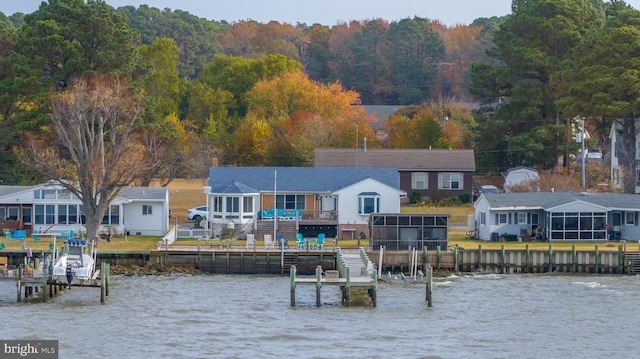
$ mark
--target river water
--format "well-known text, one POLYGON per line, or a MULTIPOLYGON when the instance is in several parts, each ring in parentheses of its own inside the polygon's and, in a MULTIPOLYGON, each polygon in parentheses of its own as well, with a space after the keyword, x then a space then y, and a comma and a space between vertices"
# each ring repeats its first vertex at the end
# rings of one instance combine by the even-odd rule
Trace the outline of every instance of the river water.
POLYGON ((315 307, 315 285, 297 286, 295 307, 290 307, 289 278, 276 276, 226 275, 111 277, 110 295, 105 305, 99 303, 99 289, 75 287, 47 303, 15 303, 15 287, 6 282, 0 283, 0 310, 3 326, 1 339, 59 340, 60 358, 276 358, 284 357, 315 358, 633 358, 640 356, 638 327, 640 316, 640 276, 619 276, 499 275, 491 274, 442 278, 434 280, 433 305, 430 309, 425 300, 425 283, 403 281, 379 283, 377 308, 340 306, 340 291, 331 285, 322 289, 322 307, 315 307))

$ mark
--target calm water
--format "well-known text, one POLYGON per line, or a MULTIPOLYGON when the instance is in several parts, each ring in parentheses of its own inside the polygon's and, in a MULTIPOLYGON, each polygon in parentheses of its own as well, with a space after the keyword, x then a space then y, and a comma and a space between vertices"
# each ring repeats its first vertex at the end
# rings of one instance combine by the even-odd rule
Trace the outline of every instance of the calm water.
POLYGON ((15 303, 15 288, 5 283, 0 284, 0 311, 3 324, 2 339, 58 339, 60 347, 60 358, 262 358, 288 357, 321 358, 635 358, 640 355, 637 330, 640 317, 640 277, 621 276, 487 275, 445 278, 435 282, 433 308, 426 305, 424 284, 408 283, 380 284, 377 308, 341 307, 339 291, 333 287, 323 287, 323 307, 315 308, 315 286, 297 286, 297 308, 289 307, 289 279, 285 277, 215 275, 211 276, 112 277, 110 298, 105 306, 99 303, 99 288, 74 288, 48 303, 15 303))

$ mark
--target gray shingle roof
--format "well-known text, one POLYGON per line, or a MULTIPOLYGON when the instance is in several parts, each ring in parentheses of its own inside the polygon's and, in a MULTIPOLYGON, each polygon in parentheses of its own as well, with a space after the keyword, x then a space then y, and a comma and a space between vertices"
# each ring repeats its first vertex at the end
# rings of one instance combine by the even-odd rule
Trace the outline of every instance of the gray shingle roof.
POLYGON ((333 192, 368 178, 372 178, 389 186, 398 189, 399 183, 397 168, 329 168, 307 167, 211 167, 209 171, 209 184, 212 188, 221 188, 235 181, 256 191, 274 191, 274 172, 277 179, 277 191, 318 193, 319 192, 333 192))
POLYGON ((400 170, 454 171, 475 172, 475 164, 474 151, 458 149, 454 150, 438 149, 369 149, 365 150, 324 148, 316 148, 314 152, 314 166, 319 167, 356 167, 356 160, 359 167, 394 167, 400 170))
POLYGON ((132 200, 164 200, 167 195, 167 187, 125 187, 120 191, 120 196, 132 200))
POLYGON ((521 193, 487 193, 483 194, 490 205, 492 209, 507 208, 535 208, 546 209, 569 203, 579 201, 605 207, 611 210, 640 210, 640 196, 633 194, 605 193, 586 193, 586 194, 574 192, 523 192, 521 193))
POLYGON ((257 189, 247 186, 240 182, 234 180, 217 188, 212 188, 211 191, 213 193, 218 193, 223 194, 227 193, 231 194, 250 193, 260 193, 257 189))

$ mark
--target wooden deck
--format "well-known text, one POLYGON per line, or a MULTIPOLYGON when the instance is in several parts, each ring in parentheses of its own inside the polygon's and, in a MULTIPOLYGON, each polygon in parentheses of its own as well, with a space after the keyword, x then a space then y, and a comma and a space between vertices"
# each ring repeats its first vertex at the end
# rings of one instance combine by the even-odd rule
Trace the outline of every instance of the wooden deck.
POLYGON ((323 272, 319 265, 316 269, 316 277, 296 277, 296 269, 293 265, 290 270, 291 282, 291 306, 295 306, 295 289, 298 284, 316 284, 316 305, 320 307, 320 294, 322 286, 327 285, 336 285, 341 287, 342 297, 342 303, 348 306, 351 300, 351 288, 366 289, 374 307, 377 306, 377 274, 374 269, 373 264, 369 259, 364 248, 357 250, 350 250, 342 251, 339 247, 337 250, 337 264, 338 270, 323 272))

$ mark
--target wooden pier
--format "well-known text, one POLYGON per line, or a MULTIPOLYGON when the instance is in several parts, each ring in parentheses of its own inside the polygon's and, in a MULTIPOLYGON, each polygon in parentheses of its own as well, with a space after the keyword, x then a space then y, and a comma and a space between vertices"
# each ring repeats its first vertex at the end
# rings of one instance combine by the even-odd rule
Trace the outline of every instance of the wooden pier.
POLYGON ((96 287, 101 288, 100 302, 104 304, 109 293, 110 267, 109 263, 101 263, 101 269, 94 272, 94 276, 89 280, 81 283, 73 283, 69 285, 53 278, 48 268, 43 265, 40 270, 37 260, 32 267, 18 267, 10 270, 8 265, 3 266, 5 269, 0 276, 0 281, 4 281, 15 282, 17 293, 16 300, 21 303, 23 300, 31 300, 39 297, 42 302, 46 302, 50 299, 62 292, 63 289, 70 286, 79 287, 96 287))
POLYGON ((342 295, 342 303, 348 307, 352 302, 352 290, 366 290, 368 295, 372 302, 373 307, 377 307, 377 273, 374 269, 373 263, 369 259, 364 249, 344 251, 337 247, 337 270, 327 270, 324 274, 321 266, 316 267, 316 273, 315 278, 309 277, 296 277, 296 267, 292 265, 290 270, 291 286, 291 306, 295 306, 295 291, 298 284, 316 284, 316 306, 321 306, 321 290, 324 285, 331 285, 340 287, 342 295))

